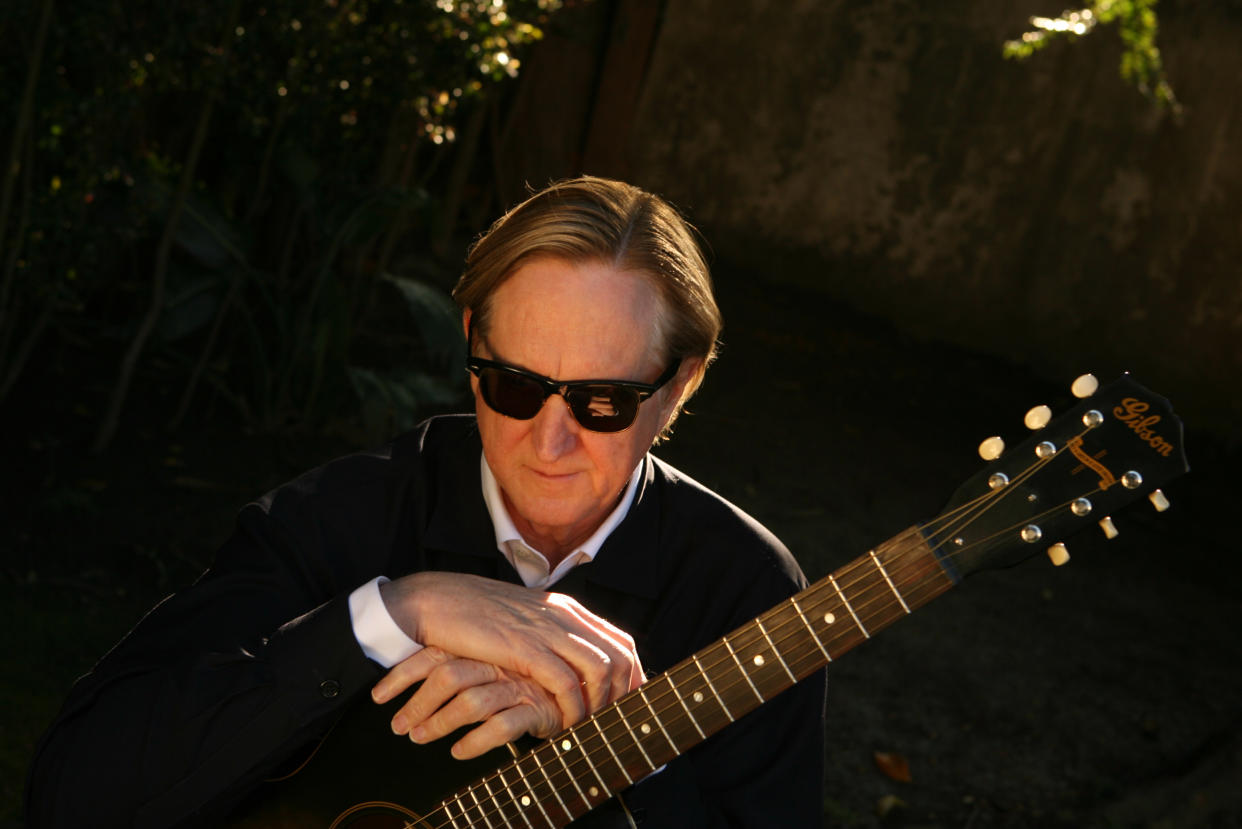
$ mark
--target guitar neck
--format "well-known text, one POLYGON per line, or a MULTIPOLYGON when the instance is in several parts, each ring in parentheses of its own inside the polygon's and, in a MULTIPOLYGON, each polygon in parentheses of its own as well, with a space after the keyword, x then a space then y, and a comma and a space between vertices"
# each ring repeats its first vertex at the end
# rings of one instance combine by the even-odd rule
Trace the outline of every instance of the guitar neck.
POLYGON ((563 827, 835 659, 879 631, 948 590, 954 583, 918 529, 912 527, 654 678, 621 699, 441 802, 429 816, 432 825, 563 827))

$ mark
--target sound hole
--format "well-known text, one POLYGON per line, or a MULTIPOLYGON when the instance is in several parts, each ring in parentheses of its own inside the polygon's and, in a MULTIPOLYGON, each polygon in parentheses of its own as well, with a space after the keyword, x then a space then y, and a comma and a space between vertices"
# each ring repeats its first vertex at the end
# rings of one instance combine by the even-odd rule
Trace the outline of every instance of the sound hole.
POLYGON ((331 825, 330 829, 434 829, 416 814, 395 804, 387 803, 368 803, 355 806, 340 815, 331 825))

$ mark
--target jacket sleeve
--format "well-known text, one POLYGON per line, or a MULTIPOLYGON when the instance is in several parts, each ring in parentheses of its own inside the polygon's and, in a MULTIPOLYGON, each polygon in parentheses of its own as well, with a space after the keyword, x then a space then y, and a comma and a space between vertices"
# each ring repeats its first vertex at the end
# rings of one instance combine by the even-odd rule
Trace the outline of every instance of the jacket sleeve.
POLYGON ((110 826, 163 827, 207 822, 268 775, 286 759, 327 731, 338 712, 376 681, 381 669, 365 657, 352 634, 347 599, 353 587, 303 543, 294 541, 262 505, 252 504, 241 512, 236 531, 217 557, 216 563, 194 586, 160 604, 86 676, 79 680, 35 755, 27 792, 27 819, 29 827, 110 826))

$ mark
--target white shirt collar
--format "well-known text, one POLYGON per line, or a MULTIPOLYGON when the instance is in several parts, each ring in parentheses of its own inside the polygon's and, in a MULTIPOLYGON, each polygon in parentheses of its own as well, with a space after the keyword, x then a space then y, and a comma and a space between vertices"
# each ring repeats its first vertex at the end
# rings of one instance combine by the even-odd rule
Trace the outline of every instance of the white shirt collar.
POLYGON ((594 533, 552 569, 545 555, 531 546, 518 532, 506 507, 497 482, 484 456, 481 454, 480 467, 483 496, 493 524, 498 549, 515 568, 527 587, 548 588, 576 566, 593 560, 609 535, 626 516, 634 500, 643 467, 643 461, 639 462, 631 475, 625 491, 616 506, 594 533))

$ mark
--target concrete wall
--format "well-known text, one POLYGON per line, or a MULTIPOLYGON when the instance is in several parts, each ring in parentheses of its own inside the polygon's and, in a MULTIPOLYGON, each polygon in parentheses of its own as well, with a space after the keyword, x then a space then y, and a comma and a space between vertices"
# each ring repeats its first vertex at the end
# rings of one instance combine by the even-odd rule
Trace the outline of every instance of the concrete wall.
MULTIPOLYGON (((1001 43, 1023 31, 1031 14, 1059 14, 1062 5, 1038 0, 999 4, 987 0, 836 2, 829 0, 667 0, 645 64, 629 57, 625 72, 642 74, 630 129, 611 128, 612 144, 577 157, 580 170, 623 176, 668 196, 704 230, 725 270, 817 287, 826 302, 842 302, 893 321, 910 332, 1009 356, 1052 378, 1071 378, 1084 369, 1105 376, 1126 369, 1170 397, 1190 422, 1232 435, 1242 410, 1242 268, 1242 5, 1162 2, 1160 42, 1170 77, 1186 110, 1180 122, 1163 115, 1118 78, 1118 35, 1105 27, 1078 43, 1057 45, 1023 64, 1001 59, 1001 43)), ((624 24, 627 7, 650 6, 652 0, 619 0, 614 9, 624 24)))

